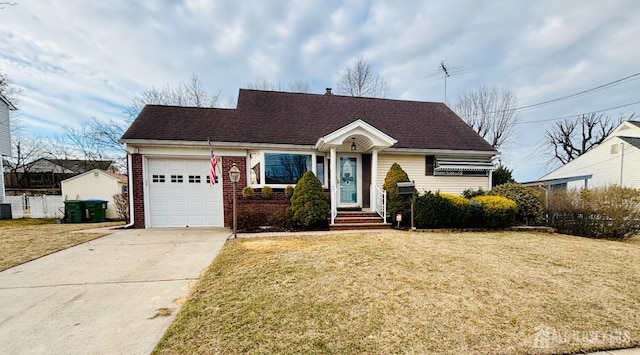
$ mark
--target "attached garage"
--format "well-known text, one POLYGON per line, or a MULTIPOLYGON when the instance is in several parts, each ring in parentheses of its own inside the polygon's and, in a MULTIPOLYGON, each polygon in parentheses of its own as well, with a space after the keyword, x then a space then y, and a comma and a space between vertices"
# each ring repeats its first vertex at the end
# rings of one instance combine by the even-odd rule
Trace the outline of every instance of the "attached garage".
POLYGON ((146 212, 148 217, 147 222, 149 227, 194 227, 223 226, 223 192, 221 183, 210 186, 208 173, 209 169, 209 160, 193 160, 179 159, 149 158, 147 162, 148 202, 146 212))

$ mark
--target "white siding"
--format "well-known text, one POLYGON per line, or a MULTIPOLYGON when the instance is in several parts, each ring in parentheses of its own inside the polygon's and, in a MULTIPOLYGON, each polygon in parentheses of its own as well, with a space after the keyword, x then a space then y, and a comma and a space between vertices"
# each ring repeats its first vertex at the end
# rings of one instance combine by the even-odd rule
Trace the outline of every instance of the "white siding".
POLYGON ((11 156, 11 141, 10 130, 9 109, 8 105, 4 101, 0 99, 0 156, 11 156))
POLYGON ((0 179, 0 203, 4 203, 5 201, 5 192, 4 179, 4 173, 3 160, 1 154, 0 156, 0 173, 3 174, 2 178, 1 176, 0 179))
POLYGON ((97 170, 93 170, 86 173, 66 180, 61 183, 62 195, 65 200, 85 200, 96 199, 108 201, 106 213, 106 218, 114 219, 119 218, 113 199, 113 195, 121 192, 118 180, 111 176, 97 170))
POLYGON ((380 154, 378 157, 378 179, 379 185, 383 185, 387 173, 394 162, 399 164, 404 171, 408 174, 410 180, 415 181, 416 189, 421 193, 425 191, 439 191, 458 195, 467 189, 472 189, 476 190, 481 188, 485 191, 489 189, 489 177, 451 176, 426 176, 425 156, 419 155, 394 155, 380 154))
MULTIPOLYGON (((626 187, 640 188, 640 150, 616 137, 615 137, 604 142, 590 151, 566 164, 554 171, 541 178, 541 180, 564 178, 590 174, 594 176, 588 182, 588 187, 601 187, 611 185, 620 185, 620 181, 621 165, 623 168, 623 178, 622 185, 626 187), (624 160, 622 160, 622 151, 619 147, 619 143, 624 143, 624 160), (612 145, 618 145, 617 152, 612 153, 612 145)), ((584 187, 584 181, 576 181, 568 184, 568 188, 580 188, 584 187)))

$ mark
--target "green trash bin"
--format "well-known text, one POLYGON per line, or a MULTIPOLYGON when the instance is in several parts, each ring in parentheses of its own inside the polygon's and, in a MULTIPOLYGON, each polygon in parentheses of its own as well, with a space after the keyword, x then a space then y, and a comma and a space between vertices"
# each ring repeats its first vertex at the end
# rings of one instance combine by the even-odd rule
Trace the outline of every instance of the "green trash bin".
POLYGON ((107 205, 108 201, 102 200, 85 200, 84 202, 87 214, 87 220, 91 222, 104 222, 106 219, 106 213, 107 205))
POLYGON ((84 201, 80 200, 64 200, 65 206, 65 214, 64 221, 67 223, 82 223, 84 215, 85 210, 85 206, 84 201))

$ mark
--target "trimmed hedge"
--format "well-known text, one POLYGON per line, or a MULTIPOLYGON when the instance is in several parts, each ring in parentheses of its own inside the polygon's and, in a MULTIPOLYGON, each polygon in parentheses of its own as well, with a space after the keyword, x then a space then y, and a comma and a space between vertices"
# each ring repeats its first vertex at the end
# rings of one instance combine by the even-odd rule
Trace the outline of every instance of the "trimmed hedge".
POLYGON ((453 226, 452 220, 455 213, 455 208, 452 201, 444 197, 437 192, 433 193, 429 191, 417 197, 415 204, 415 224, 416 228, 441 228, 453 226))
POLYGON ((538 225, 543 223, 544 217, 541 194, 540 192, 533 188, 516 183, 510 182, 495 187, 488 193, 491 195, 499 195, 510 199, 516 202, 517 206, 516 222, 529 225, 538 225))
POLYGON ((445 198, 449 200, 453 204, 454 212, 452 216, 451 221, 452 226, 463 226, 467 225, 470 215, 470 207, 471 203, 470 200, 460 196, 446 193, 441 193, 440 195, 445 198))
POLYGON ((477 196, 471 199, 482 204, 482 219, 485 226, 489 228, 505 228, 514 225, 517 212, 517 206, 516 202, 505 197, 494 195, 496 196, 477 196))

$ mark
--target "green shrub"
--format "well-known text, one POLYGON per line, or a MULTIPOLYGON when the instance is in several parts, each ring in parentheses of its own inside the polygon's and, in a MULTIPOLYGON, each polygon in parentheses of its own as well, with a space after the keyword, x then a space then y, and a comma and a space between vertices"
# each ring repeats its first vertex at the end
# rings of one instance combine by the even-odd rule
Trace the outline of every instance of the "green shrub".
POLYGON ((470 213, 470 200, 463 197, 451 194, 445 193, 439 194, 444 198, 448 199, 452 203, 453 207, 453 214, 451 218, 451 226, 459 228, 466 226, 469 219, 470 213))
POLYGON ((241 231, 250 231, 255 230, 259 227, 260 223, 259 222, 260 218, 254 211, 248 210, 243 212, 237 216, 237 229, 241 231))
POLYGON ((502 165, 500 165, 492 174, 492 187, 493 187, 508 183, 514 183, 515 181, 512 176, 512 170, 509 169, 502 165))
POLYGON ((406 227, 411 225, 410 216, 411 218, 411 203, 408 197, 398 195, 396 192, 396 184, 399 182, 408 182, 410 181, 406 172, 395 162, 390 168, 385 178, 383 187, 387 194, 387 212, 389 221, 394 222, 397 214, 402 214, 402 220, 401 225, 406 227))
POLYGON ((484 219, 483 206, 481 202, 474 200, 470 200, 469 219, 468 217, 467 226, 472 227, 485 227, 484 219))
POLYGON ((417 228, 438 228, 451 227, 452 223, 452 217, 455 213, 455 208, 452 201, 440 195, 438 192, 434 193, 428 191, 416 198, 415 206, 415 224, 417 228))
POLYGON ((296 226, 303 229, 327 228, 328 224, 327 218, 330 212, 330 207, 328 199, 325 195, 321 184, 317 177, 311 171, 307 171, 298 182, 295 188, 291 201, 291 210, 293 214, 292 219, 296 226))
POLYGON ((633 189, 614 186, 588 190, 573 190, 566 192, 556 192, 550 195, 547 212, 549 216, 548 225, 555 228, 558 232, 586 237, 620 239, 627 238, 640 233, 640 191, 633 189))
POLYGON ((285 230, 290 230, 294 229, 293 217, 293 213, 290 207, 287 208, 275 214, 271 217, 269 221, 269 225, 273 227, 285 230))
POLYGON ((267 186, 266 186, 261 189, 261 193, 262 197, 266 199, 270 199, 273 195, 273 190, 271 187, 267 186))
POLYGON ((479 190, 468 189, 464 190, 462 194, 463 197, 468 199, 472 199, 474 197, 479 196, 483 196, 487 194, 482 188, 477 189, 479 190))
POLYGON ((517 206, 514 201, 502 196, 476 196, 471 200, 479 202, 482 204, 483 222, 486 227, 493 228, 504 228, 515 224, 515 219, 517 211, 517 206))
POLYGON ((497 186, 489 192, 489 194, 502 196, 510 199, 516 202, 517 206, 516 222, 529 225, 538 225, 543 222, 544 214, 540 192, 533 188, 516 183, 511 182, 497 186))
POLYGON ((287 185, 285 189, 285 197, 290 200, 292 198, 294 191, 294 187, 290 185, 287 185))
POLYGON ((245 198, 250 199, 254 197, 255 196, 255 192, 253 188, 249 186, 247 186, 243 188, 242 192, 242 196, 245 198))

